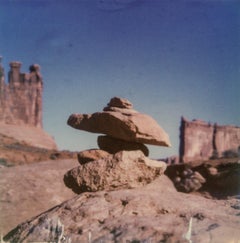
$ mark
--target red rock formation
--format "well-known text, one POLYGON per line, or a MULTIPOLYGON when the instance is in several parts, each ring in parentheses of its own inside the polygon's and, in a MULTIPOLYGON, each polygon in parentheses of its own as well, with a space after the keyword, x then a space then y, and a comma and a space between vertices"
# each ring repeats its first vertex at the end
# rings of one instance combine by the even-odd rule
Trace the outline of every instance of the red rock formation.
POLYGON ((10 67, 8 84, 5 84, 4 79, 4 71, 2 67, 0 67, 0 121, 6 124, 23 125, 27 125, 42 128, 42 91, 43 87, 42 78, 39 71, 40 67, 36 64, 29 66, 30 73, 26 74, 20 72, 21 64, 20 62, 11 62, 10 67))
POLYGON ((229 126, 219 126, 215 125, 215 133, 214 144, 216 148, 217 154, 220 157, 225 157, 229 155, 230 156, 236 154, 240 155, 239 153, 240 151, 240 129, 239 127, 229 126))
POLYGON ((233 155, 238 155, 240 146, 240 128, 232 126, 219 126, 216 124, 212 124, 197 120, 188 121, 183 117, 181 121, 180 132, 180 162, 187 162, 201 160, 207 160, 213 157, 225 157, 229 152, 233 155))
MULTIPOLYGON (((202 243, 209 242, 236 242, 240 239, 239 222, 239 207, 236 201, 223 201, 213 200, 197 195, 189 195, 177 192, 168 178, 164 174, 151 183, 141 188, 125 189, 121 189, 113 191, 104 191, 83 193, 72 198, 18 225, 4 237, 4 241, 9 242, 70 242, 74 243, 83 242, 106 242, 110 243, 117 242, 180 242, 178 243, 196 242, 202 243)), ((15 216, 18 216, 23 210, 22 204, 19 203, 20 208, 15 216)), ((30 209, 41 200, 34 200, 30 209)))
POLYGON ((212 125, 205 122, 196 120, 191 122, 187 121, 186 119, 182 118, 181 122, 180 133, 180 161, 185 162, 187 162, 193 160, 205 160, 212 156, 213 154, 213 140, 212 142, 213 137, 214 129, 212 125))
POLYGON ((17 140, 21 143, 24 142, 30 146, 51 149, 57 149, 54 139, 43 130, 42 117, 42 98, 43 84, 40 72, 40 66, 36 64, 31 65, 29 69, 29 73, 20 73, 21 62, 10 62, 10 69, 8 77, 8 84, 5 83, 4 76, 4 70, 1 64, 1 59, 0 61, 0 134, 11 137, 17 140))
POLYGON ((81 165, 68 171, 64 176, 64 181, 66 186, 72 189, 75 193, 79 194, 83 192, 89 191, 112 190, 116 190, 124 188, 130 188, 141 187, 153 181, 158 177, 162 175, 166 168, 166 164, 160 161, 152 160, 144 156, 143 152, 139 151, 122 151, 112 155, 92 161, 88 163, 81 164, 81 165))
POLYGON ((92 114, 73 114, 68 118, 67 124, 76 129, 83 130, 94 133, 101 133, 109 136, 110 137, 122 140, 129 142, 147 144, 163 146, 170 147, 171 145, 170 140, 168 135, 158 124, 153 118, 145 114, 140 113, 132 109, 132 104, 126 99, 115 97, 110 100, 108 107, 105 107, 103 112, 96 112, 92 114))

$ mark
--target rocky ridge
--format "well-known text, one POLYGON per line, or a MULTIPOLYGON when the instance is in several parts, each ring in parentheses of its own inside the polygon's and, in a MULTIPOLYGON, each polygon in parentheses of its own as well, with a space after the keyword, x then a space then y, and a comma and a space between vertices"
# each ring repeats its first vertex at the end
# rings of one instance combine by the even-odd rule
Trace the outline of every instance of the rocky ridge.
POLYGON ((240 238, 239 227, 239 203, 234 199, 230 201, 217 201, 204 198, 204 197, 177 192, 169 179, 164 175, 159 177, 151 183, 140 188, 128 189, 123 189, 115 191, 85 192, 71 199, 48 210, 18 226, 4 237, 4 241, 17 242, 46 242, 53 241, 73 243, 82 242, 163 242, 171 243, 176 242, 182 243, 197 242, 201 243, 210 242, 226 243, 227 242, 235 242, 240 238))
MULTIPOLYGON (((34 135, 35 128, 32 130, 24 127, 20 130, 18 125, 14 126, 19 131, 16 133, 14 133, 14 129, 12 130, 12 125, 9 126, 6 124, 3 126, 0 125, 0 166, 11 166, 20 165, 37 162, 44 161, 49 159, 54 160, 72 158, 77 159, 77 153, 68 151, 58 151, 54 145, 52 149, 50 145, 49 148, 37 147, 34 142, 37 140, 37 135, 35 138, 34 135), (1 130, 3 127, 6 128, 7 125, 9 127, 5 130, 1 130), (28 138, 24 136, 32 134, 32 140, 30 135, 28 138), (8 133, 8 129, 12 132, 8 133)), ((41 134, 41 140, 43 144, 45 140, 47 146, 47 142, 48 134, 46 137, 40 130, 41 134)))
POLYGON ((53 138, 42 129, 41 129, 34 127, 22 125, 16 125, 0 123, 0 134, 5 136, 14 138, 16 140, 21 143, 24 143, 29 146, 32 146, 40 148, 47 149, 57 150, 57 146, 53 138))

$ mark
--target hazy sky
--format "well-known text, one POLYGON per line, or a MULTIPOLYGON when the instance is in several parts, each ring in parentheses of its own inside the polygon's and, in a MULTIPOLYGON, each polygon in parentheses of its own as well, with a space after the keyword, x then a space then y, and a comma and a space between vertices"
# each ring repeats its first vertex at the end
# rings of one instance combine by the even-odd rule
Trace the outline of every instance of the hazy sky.
POLYGON ((54 137, 60 149, 81 150, 98 147, 96 141, 98 135, 76 130, 66 125, 67 118, 72 113, 91 113, 102 110, 111 97, 118 96, 129 99, 137 111, 151 115, 162 126, 169 135, 172 143, 172 148, 163 148, 155 146, 148 146, 150 150, 150 157, 159 158, 178 153, 179 145, 179 128, 181 115, 190 120, 195 118, 217 123, 222 125, 227 124, 240 125, 240 67, 240 1, 228 0, 90 0, 0 0, 0 53, 3 57, 3 64, 6 73, 9 69, 8 63, 14 60, 21 61, 23 65, 21 71, 26 73, 30 64, 35 63, 40 64, 44 82, 44 129, 54 137))

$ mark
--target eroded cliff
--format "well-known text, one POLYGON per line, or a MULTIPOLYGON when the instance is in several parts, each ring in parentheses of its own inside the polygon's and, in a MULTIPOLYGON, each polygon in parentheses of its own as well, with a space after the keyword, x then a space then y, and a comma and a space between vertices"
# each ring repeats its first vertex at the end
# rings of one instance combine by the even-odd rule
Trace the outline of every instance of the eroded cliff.
POLYGON ((198 120, 189 121, 184 118, 181 119, 180 134, 180 162, 186 162, 200 160, 207 160, 211 158, 230 157, 239 156, 240 146, 240 127, 227 125, 228 126, 222 126, 215 124, 213 124, 198 120))

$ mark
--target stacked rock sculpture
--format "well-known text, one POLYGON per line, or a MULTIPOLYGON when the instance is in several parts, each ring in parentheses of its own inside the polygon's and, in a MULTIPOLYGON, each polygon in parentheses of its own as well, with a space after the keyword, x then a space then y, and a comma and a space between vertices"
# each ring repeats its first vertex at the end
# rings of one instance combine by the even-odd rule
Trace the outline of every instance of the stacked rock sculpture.
POLYGON ((126 99, 115 97, 114 96, 103 110, 103 112, 98 112, 91 114, 72 114, 69 118, 67 123, 74 128, 94 133, 101 133, 107 135, 98 137, 98 147, 110 153, 115 153, 124 150, 142 150, 145 155, 148 154, 148 150, 144 143, 147 144, 171 147, 168 135, 158 124, 154 119, 147 115, 140 113, 133 109, 132 104, 126 99))
POLYGON ((72 114, 67 121, 68 125, 74 128, 94 133, 105 134, 98 136, 97 140, 99 149, 89 149, 78 153, 78 159, 80 166, 71 170, 65 174, 64 179, 65 184, 78 194, 85 191, 110 190, 118 188, 130 188, 135 187, 149 183, 159 175, 163 173, 166 168, 166 163, 153 160, 148 158, 149 151, 145 144, 164 146, 171 146, 168 134, 163 130, 153 118, 145 114, 140 113, 133 109, 133 105, 125 98, 113 97, 103 111, 90 114, 72 114))

